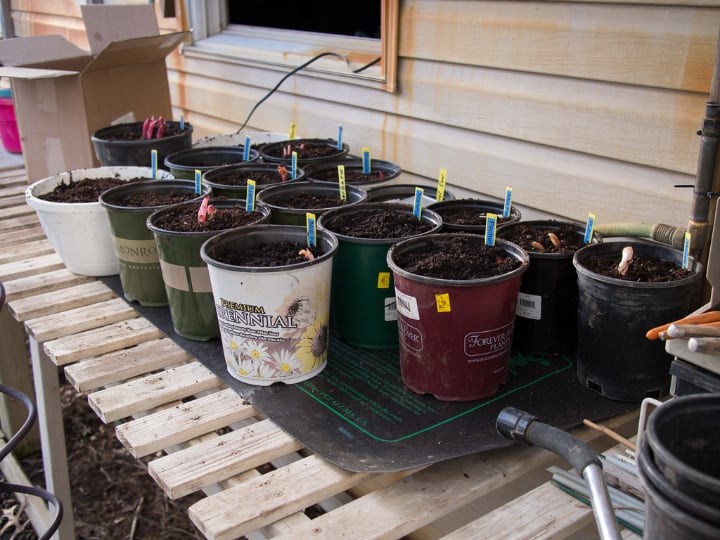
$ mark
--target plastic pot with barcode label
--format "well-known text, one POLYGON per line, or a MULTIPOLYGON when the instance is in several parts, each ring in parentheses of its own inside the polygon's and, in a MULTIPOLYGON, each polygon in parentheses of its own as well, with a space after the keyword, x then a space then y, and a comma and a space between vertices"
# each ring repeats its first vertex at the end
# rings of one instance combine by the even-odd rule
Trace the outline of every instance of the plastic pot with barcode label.
MULTIPOLYGON (((519 245, 528 252, 530 263, 528 271, 523 274, 518 300, 515 325, 515 338, 513 342, 513 351, 536 356, 542 356, 562 354, 570 355, 575 352, 577 345, 577 311, 578 293, 576 272, 572 262, 575 251, 584 245, 585 225, 568 221, 546 220, 520 221, 499 225, 497 236, 519 245)), ((592 243, 601 242, 601 238, 594 233, 592 243)))

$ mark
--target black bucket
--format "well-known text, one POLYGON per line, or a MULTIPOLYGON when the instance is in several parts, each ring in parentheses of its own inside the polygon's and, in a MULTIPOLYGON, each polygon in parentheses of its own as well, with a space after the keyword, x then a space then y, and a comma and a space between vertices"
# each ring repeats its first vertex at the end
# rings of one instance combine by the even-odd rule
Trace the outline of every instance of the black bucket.
POLYGON ((670 379, 669 369, 673 357, 665 352, 664 341, 647 339, 645 335, 649 329, 686 316, 691 310, 695 291, 702 278, 702 264, 690 258, 690 267, 695 273, 689 278, 666 282, 634 282, 601 275, 589 270, 588 265, 593 257, 613 256, 619 263, 624 246, 632 246, 636 256, 652 256, 681 265, 683 253, 669 246, 647 242, 632 241, 628 242, 606 242, 587 245, 576 252, 573 259, 578 281, 577 377, 583 386, 608 398, 622 401, 639 402, 648 397, 660 397, 668 394, 670 379))
POLYGON ((637 459, 639 475, 645 492, 645 537, 656 539, 720 539, 720 465, 717 459, 720 454, 720 395, 703 393, 675 398, 658 407, 650 417, 640 445, 637 459))
MULTIPOLYGON (((576 272, 572 262, 575 251, 557 252, 543 252, 526 249, 530 258, 530 266, 523 276, 517 305, 513 339, 513 351, 536 356, 557 355, 561 354, 574 355, 577 343, 577 319, 578 293, 576 272)), ((548 229, 557 231, 563 225, 572 227, 581 239, 584 234, 584 225, 553 220, 509 222, 498 227, 497 236, 513 242, 512 233, 522 231, 524 227, 536 227, 542 230, 548 229)), ((593 241, 600 242, 600 237, 594 234, 593 241)))

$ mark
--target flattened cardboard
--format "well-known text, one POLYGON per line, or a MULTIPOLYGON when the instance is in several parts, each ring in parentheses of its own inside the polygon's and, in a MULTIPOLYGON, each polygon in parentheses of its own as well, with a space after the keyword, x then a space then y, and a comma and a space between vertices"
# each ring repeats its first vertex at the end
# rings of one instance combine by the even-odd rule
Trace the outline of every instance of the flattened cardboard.
POLYGON ((0 75, 11 79, 15 109, 29 182, 74 169, 99 166, 89 137, 98 129, 110 125, 119 118, 141 119, 153 115, 173 118, 165 59, 189 33, 183 32, 159 35, 153 5, 142 5, 85 5, 82 10, 93 54, 88 54, 60 36, 35 36, 0 41, 0 75))

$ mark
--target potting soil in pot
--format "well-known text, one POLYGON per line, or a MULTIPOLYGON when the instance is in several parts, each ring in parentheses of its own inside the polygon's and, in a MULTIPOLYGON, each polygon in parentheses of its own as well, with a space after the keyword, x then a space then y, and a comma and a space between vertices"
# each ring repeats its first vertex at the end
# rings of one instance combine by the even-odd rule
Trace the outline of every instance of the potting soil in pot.
POLYGON ((154 223, 157 227, 171 231, 184 232, 200 232, 219 231, 258 222, 265 215, 258 211, 248 212, 243 208, 239 207, 229 208, 225 207, 215 208, 214 212, 211 217, 200 222, 198 218, 198 205, 174 207, 163 213, 154 223))
POLYGON ((71 203, 96 202, 101 193, 113 187, 126 183, 138 181, 147 180, 147 178, 138 178, 125 180, 115 177, 86 179, 77 181, 71 180, 67 183, 63 182, 56 186, 54 190, 48 193, 38 195, 38 198, 49 201, 56 202, 71 203))

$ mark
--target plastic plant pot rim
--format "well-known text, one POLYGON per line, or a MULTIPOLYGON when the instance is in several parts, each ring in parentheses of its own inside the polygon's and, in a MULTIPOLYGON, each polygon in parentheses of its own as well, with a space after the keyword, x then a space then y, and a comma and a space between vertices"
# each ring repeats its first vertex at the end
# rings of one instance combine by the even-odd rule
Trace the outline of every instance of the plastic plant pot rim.
MULTIPOLYGON (((339 187, 337 183, 303 180, 299 181, 287 182, 281 184, 270 186, 260 191, 257 196, 257 201, 269 207, 274 210, 289 214, 324 213, 337 208, 342 208, 346 206, 338 206, 323 208, 291 208, 283 206, 277 199, 288 200, 292 198, 293 190, 298 189, 298 185, 302 187, 304 193, 311 192, 328 194, 328 192, 339 193, 339 187)), ((367 199, 367 191, 359 187, 351 185, 346 185, 346 191, 350 204, 354 204, 362 202, 367 199)))
MULTIPOLYGON (((334 216, 349 213, 377 210, 385 210, 390 206, 386 203, 363 203, 360 207, 354 206, 337 207, 327 211, 318 217, 317 225, 319 229, 326 230, 332 233, 344 242, 368 245, 392 245, 402 240, 435 233, 442 227, 442 217, 435 212, 427 209, 422 211, 421 218, 423 221, 427 221, 433 225, 432 229, 415 235, 393 238, 369 238, 345 235, 334 231, 326 227, 325 223, 334 216)), ((392 204, 391 208, 395 208, 404 213, 412 214, 413 210, 412 206, 399 203, 396 206, 392 204)))
POLYGON ((216 260, 211 253, 224 243, 232 241, 237 236, 250 237, 254 245, 259 245, 277 240, 292 241, 303 243, 307 240, 307 231, 305 227, 293 225, 263 224, 250 227, 242 227, 222 232, 208 239, 201 247, 200 254, 202 259, 207 265, 226 270, 249 273, 275 273, 298 269, 317 264, 335 255, 338 248, 339 242, 336 236, 328 231, 318 230, 316 236, 316 244, 323 243, 323 252, 312 260, 304 261, 296 264, 268 267, 256 267, 232 265, 216 260))
MULTIPOLYGON (((121 206, 113 203, 111 199, 116 199, 121 196, 124 192, 142 184, 143 187, 150 186, 146 191, 151 191, 155 188, 162 189, 166 189, 173 188, 182 191, 195 191, 195 182, 191 180, 179 179, 171 179, 167 180, 149 180, 128 185, 117 186, 102 193, 99 199, 102 206, 106 208, 121 212, 128 212, 147 213, 148 209, 153 211, 163 208, 168 205, 146 206, 139 207, 129 206, 121 206)), ((201 186, 202 193, 196 195, 196 200, 212 193, 210 186, 201 186)))
MULTIPOLYGON (((289 144, 305 143, 314 144, 320 144, 324 143, 337 149, 337 140, 330 138, 326 139, 318 138, 297 138, 265 144, 260 152, 261 157, 269 162, 291 162, 291 156, 276 156, 271 154, 272 151, 283 148, 289 144)), ((328 160, 336 160, 348 154, 350 149, 348 143, 342 143, 342 150, 337 150, 336 154, 325 156, 302 158, 298 157, 298 163, 311 163, 320 162, 328 160)))
MULTIPOLYGON (((579 222, 558 220, 533 220, 529 221, 518 221, 506 223, 497 226, 497 237, 502 238, 504 232, 519 226, 534 226, 544 228, 552 228, 556 230, 563 224, 568 224, 574 226, 580 236, 584 236, 585 225, 579 222)), ((527 251, 531 259, 571 259, 575 252, 560 253, 554 252, 527 251)), ((593 232, 592 243, 601 243, 603 239, 599 233, 593 232)))
MULTIPOLYGON (((211 169, 203 173, 202 181, 207 183, 213 187, 218 186, 218 187, 239 188, 246 187, 242 184, 227 184, 215 179, 215 177, 220 177, 225 174, 238 171, 255 172, 277 172, 277 167, 282 164, 262 163, 255 161, 253 162, 245 162, 234 164, 225 165, 211 169)), ((303 168, 298 167, 296 170, 296 179, 287 178, 286 182, 301 181, 305 180, 307 175, 303 168)), ((279 182, 267 185, 275 185, 285 182, 279 181, 279 182)))
POLYGON ((388 250, 387 261, 389 268, 398 275, 409 280, 444 287, 476 287, 480 285, 489 285, 513 279, 523 273, 528 269, 530 261, 527 252, 515 244, 501 239, 496 239, 496 246, 503 249, 507 253, 520 261, 521 265, 512 271, 494 276, 473 279, 461 280, 446 279, 424 276, 410 272, 400 267, 394 262, 393 257, 396 253, 406 249, 416 251, 433 242, 437 239, 441 241, 449 241, 452 237, 465 236, 482 241, 482 236, 471 233, 437 233, 435 234, 416 236, 396 243, 388 250))
MULTIPOLYGON (((65 202, 49 201, 39 198, 38 195, 49 193, 63 181, 100 179, 117 176, 122 179, 126 177, 128 179, 142 177, 152 178, 152 169, 148 167, 134 166, 122 166, 118 165, 79 169, 63 172, 37 181, 28 186, 25 191, 26 204, 37 210, 58 213, 69 213, 81 208, 90 210, 96 207, 101 210, 102 206, 99 201, 79 202, 65 202)), ((174 180, 174 176, 169 171, 158 170, 157 174, 160 180, 174 180)))
MULTIPOLYGON (((214 231, 175 231, 162 228, 153 223, 164 214, 180 206, 192 206, 197 205, 200 199, 194 199, 192 200, 161 207, 148 216, 146 223, 148 229, 157 234, 169 237, 204 237, 213 236, 231 229, 225 229, 214 231)), ((242 199, 224 199, 210 199, 208 203, 219 209, 239 208, 245 209, 246 200, 242 199)), ((255 205, 255 210, 263 214, 262 220, 270 219, 271 210, 267 207, 259 203, 255 205)), ((235 228, 249 226, 261 223, 259 221, 230 228, 235 228)))
MULTIPOLYGON (((346 170, 363 170, 364 167, 362 158, 350 157, 345 159, 332 162, 324 162, 308 167, 309 171, 306 176, 312 180, 315 173, 324 172, 328 170, 337 170, 338 166, 343 165, 346 170)), ((391 162, 377 159, 371 159, 371 172, 380 171, 386 172, 390 176, 380 179, 373 179, 377 181, 381 180, 384 181, 390 180, 398 176, 402 171, 400 166, 391 162)))
MULTIPOLYGON (((133 139, 115 139, 107 137, 107 134, 116 132, 123 129, 133 131, 137 128, 137 132, 141 133, 144 121, 111 125, 101 128, 91 134, 91 141, 103 144, 114 143, 123 144, 129 146, 146 146, 150 140, 171 140, 184 137, 193 133, 193 126, 189 123, 185 121, 183 131, 157 139, 145 139, 141 138, 133 139)), ((166 120, 166 125, 170 125, 179 127, 181 122, 166 120)))
MULTIPOLYGON (((244 156, 244 146, 217 146, 193 147, 175 152, 166 156, 164 160, 164 164, 168 169, 209 171, 225 164, 196 166, 192 164, 192 159, 200 155, 211 155, 224 154, 244 156)), ((251 163, 257 161, 260 156, 259 152, 251 148, 249 151, 249 158, 245 161, 239 161, 236 163, 251 163)))

